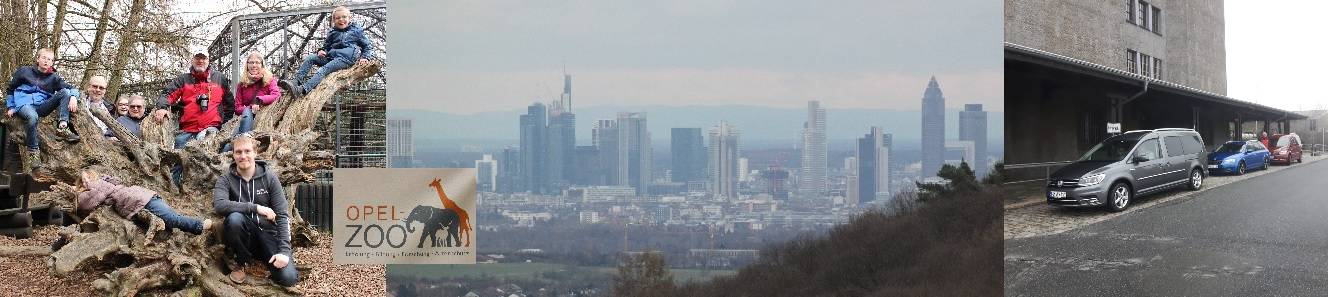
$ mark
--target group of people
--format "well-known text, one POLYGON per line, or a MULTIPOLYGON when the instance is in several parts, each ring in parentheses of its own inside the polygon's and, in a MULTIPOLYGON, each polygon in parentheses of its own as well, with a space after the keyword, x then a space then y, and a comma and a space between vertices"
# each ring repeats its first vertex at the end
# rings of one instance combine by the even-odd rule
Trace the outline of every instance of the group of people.
MULTIPOLYGON (((245 133, 254 130, 255 113, 281 99, 283 91, 297 98, 316 88, 327 75, 372 59, 372 46, 359 26, 350 22, 351 11, 343 5, 332 9, 331 28, 318 51, 308 55, 298 69, 294 80, 278 81, 266 67, 262 56, 255 52, 246 54, 244 68, 233 93, 230 78, 210 67, 208 52, 200 50, 194 53, 188 70, 174 79, 164 91, 165 97, 154 105, 155 112, 147 113, 148 103, 141 95, 123 95, 113 103, 106 98, 108 79, 100 75, 89 78, 85 91, 81 92, 58 74, 55 67, 55 53, 49 49, 37 49, 35 65, 20 67, 13 75, 5 91, 7 116, 24 120, 27 150, 23 157, 23 171, 28 172, 40 166, 40 142, 37 127, 39 119, 57 111, 56 140, 78 142, 81 138, 69 123, 81 104, 112 114, 116 122, 136 137, 142 137, 140 123, 150 116, 157 124, 164 124, 178 113, 174 147, 178 149, 218 131, 222 124, 238 114, 240 123, 234 138, 222 149, 231 151, 232 163, 227 173, 218 178, 213 189, 214 214, 224 217, 222 232, 227 251, 241 266, 255 259, 264 259, 274 281, 283 286, 293 285, 298 278, 291 252, 288 206, 283 188, 275 172, 268 170, 266 162, 257 159, 257 141, 245 133), (319 70, 305 81, 313 66, 319 66, 319 70)), ((127 185, 118 178, 85 169, 75 184, 79 192, 75 200, 76 211, 84 214, 102 205, 110 205, 126 219, 143 210, 162 219, 169 228, 199 234, 213 226, 212 219, 199 219, 178 214, 154 191, 135 185, 127 185)), ((94 116, 92 120, 100 130, 101 137, 114 138, 110 124, 94 116)), ((229 277, 236 282, 244 282, 247 276, 241 267, 231 267, 229 277)), ((178 165, 172 170, 175 183, 179 184, 182 168, 178 165)))

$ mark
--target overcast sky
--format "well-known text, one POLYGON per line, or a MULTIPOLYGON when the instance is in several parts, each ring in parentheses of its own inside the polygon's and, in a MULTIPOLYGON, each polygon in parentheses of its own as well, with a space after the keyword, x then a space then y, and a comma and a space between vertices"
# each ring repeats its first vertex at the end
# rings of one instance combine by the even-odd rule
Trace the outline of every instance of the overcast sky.
POLYGON ((1256 1, 1242 0, 1225 1, 1228 93, 1231 97, 1288 110, 1328 109, 1328 55, 1328 25, 1323 14, 1328 10, 1328 1, 1278 0, 1256 1))
POLYGON ((535 101, 550 101, 561 92, 563 64, 573 77, 574 106, 611 105, 756 105, 803 108, 808 100, 822 100, 827 108, 874 108, 918 110, 927 79, 935 74, 952 109, 967 103, 982 103, 987 111, 1003 111, 1001 1, 986 0, 944 1, 777 1, 755 0, 655 1, 572 1, 392 1, 389 8, 393 62, 389 92, 391 108, 426 109, 460 114, 519 109, 535 101))

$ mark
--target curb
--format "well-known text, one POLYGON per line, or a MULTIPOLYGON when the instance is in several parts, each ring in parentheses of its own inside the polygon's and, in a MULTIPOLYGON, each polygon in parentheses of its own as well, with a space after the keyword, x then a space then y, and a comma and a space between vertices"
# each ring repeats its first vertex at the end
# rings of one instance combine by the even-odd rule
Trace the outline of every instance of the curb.
MULTIPOLYGON (((1007 211, 1016 209, 1025 208, 1031 206, 1045 203, 1044 199, 1038 199, 1028 198, 1023 201, 1003 205, 1003 211, 1007 211)), ((1295 165, 1300 165, 1312 163, 1328 159, 1328 157, 1322 156, 1312 156, 1312 160, 1308 161, 1303 161, 1302 163, 1298 163, 1295 165)), ((1286 167, 1290 165, 1281 165, 1281 167, 1286 167)))

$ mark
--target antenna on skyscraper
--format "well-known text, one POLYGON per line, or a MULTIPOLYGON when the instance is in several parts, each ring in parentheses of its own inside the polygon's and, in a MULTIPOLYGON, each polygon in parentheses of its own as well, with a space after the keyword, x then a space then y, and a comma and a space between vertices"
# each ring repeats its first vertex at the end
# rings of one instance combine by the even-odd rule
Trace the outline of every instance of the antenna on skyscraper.
POLYGON ((560 96, 560 100, 565 100, 564 105, 567 111, 570 112, 572 111, 571 85, 571 78, 569 74, 567 74, 565 58, 564 57, 563 64, 564 88, 562 93, 560 96))

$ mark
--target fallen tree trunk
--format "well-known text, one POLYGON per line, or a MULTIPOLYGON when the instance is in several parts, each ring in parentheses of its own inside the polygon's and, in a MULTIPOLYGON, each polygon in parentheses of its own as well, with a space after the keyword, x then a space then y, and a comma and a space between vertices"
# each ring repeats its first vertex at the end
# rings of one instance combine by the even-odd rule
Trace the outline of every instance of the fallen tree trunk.
MULTIPOLYGON (((154 190, 182 215, 211 218, 219 226, 224 219, 213 212, 211 190, 217 178, 229 168, 231 154, 217 152, 232 137, 238 124, 238 117, 224 124, 220 132, 198 141, 192 141, 182 150, 173 149, 174 123, 158 124, 150 119, 142 121, 143 138, 131 135, 107 113, 81 106, 70 122, 83 140, 72 144, 52 139, 57 121, 54 115, 40 120, 39 133, 42 138, 41 163, 31 174, 36 181, 54 183, 50 190, 31 195, 33 202, 51 204, 63 209, 72 209, 75 193, 72 186, 82 168, 121 178, 125 183, 154 190), (109 124, 117 142, 96 135, 100 129, 89 119, 94 116, 109 124), (171 182, 171 167, 183 163, 181 186, 177 187, 171 182)), ((200 236, 166 230, 160 219, 143 211, 131 219, 123 218, 105 206, 91 213, 79 224, 63 227, 59 233, 70 240, 62 249, 50 255, 49 266, 53 273, 60 276, 91 267, 114 267, 93 286, 111 296, 132 296, 146 292, 174 292, 186 295, 241 296, 266 296, 299 294, 263 278, 251 277, 246 283, 234 284, 225 278, 227 259, 215 228, 200 236)), ((292 244, 300 248, 316 241, 321 235, 300 217, 296 209, 293 185, 313 181, 313 171, 332 168, 331 152, 313 151, 314 143, 325 127, 313 127, 320 109, 335 93, 377 73, 383 65, 374 61, 331 74, 316 88, 300 99, 285 95, 275 104, 256 112, 259 123, 251 133, 259 142, 259 159, 267 161, 270 169, 278 172, 288 195, 292 244)), ((9 131, 23 131, 18 119, 9 119, 9 131)), ((23 132, 8 135, 11 141, 22 143, 23 132)))

